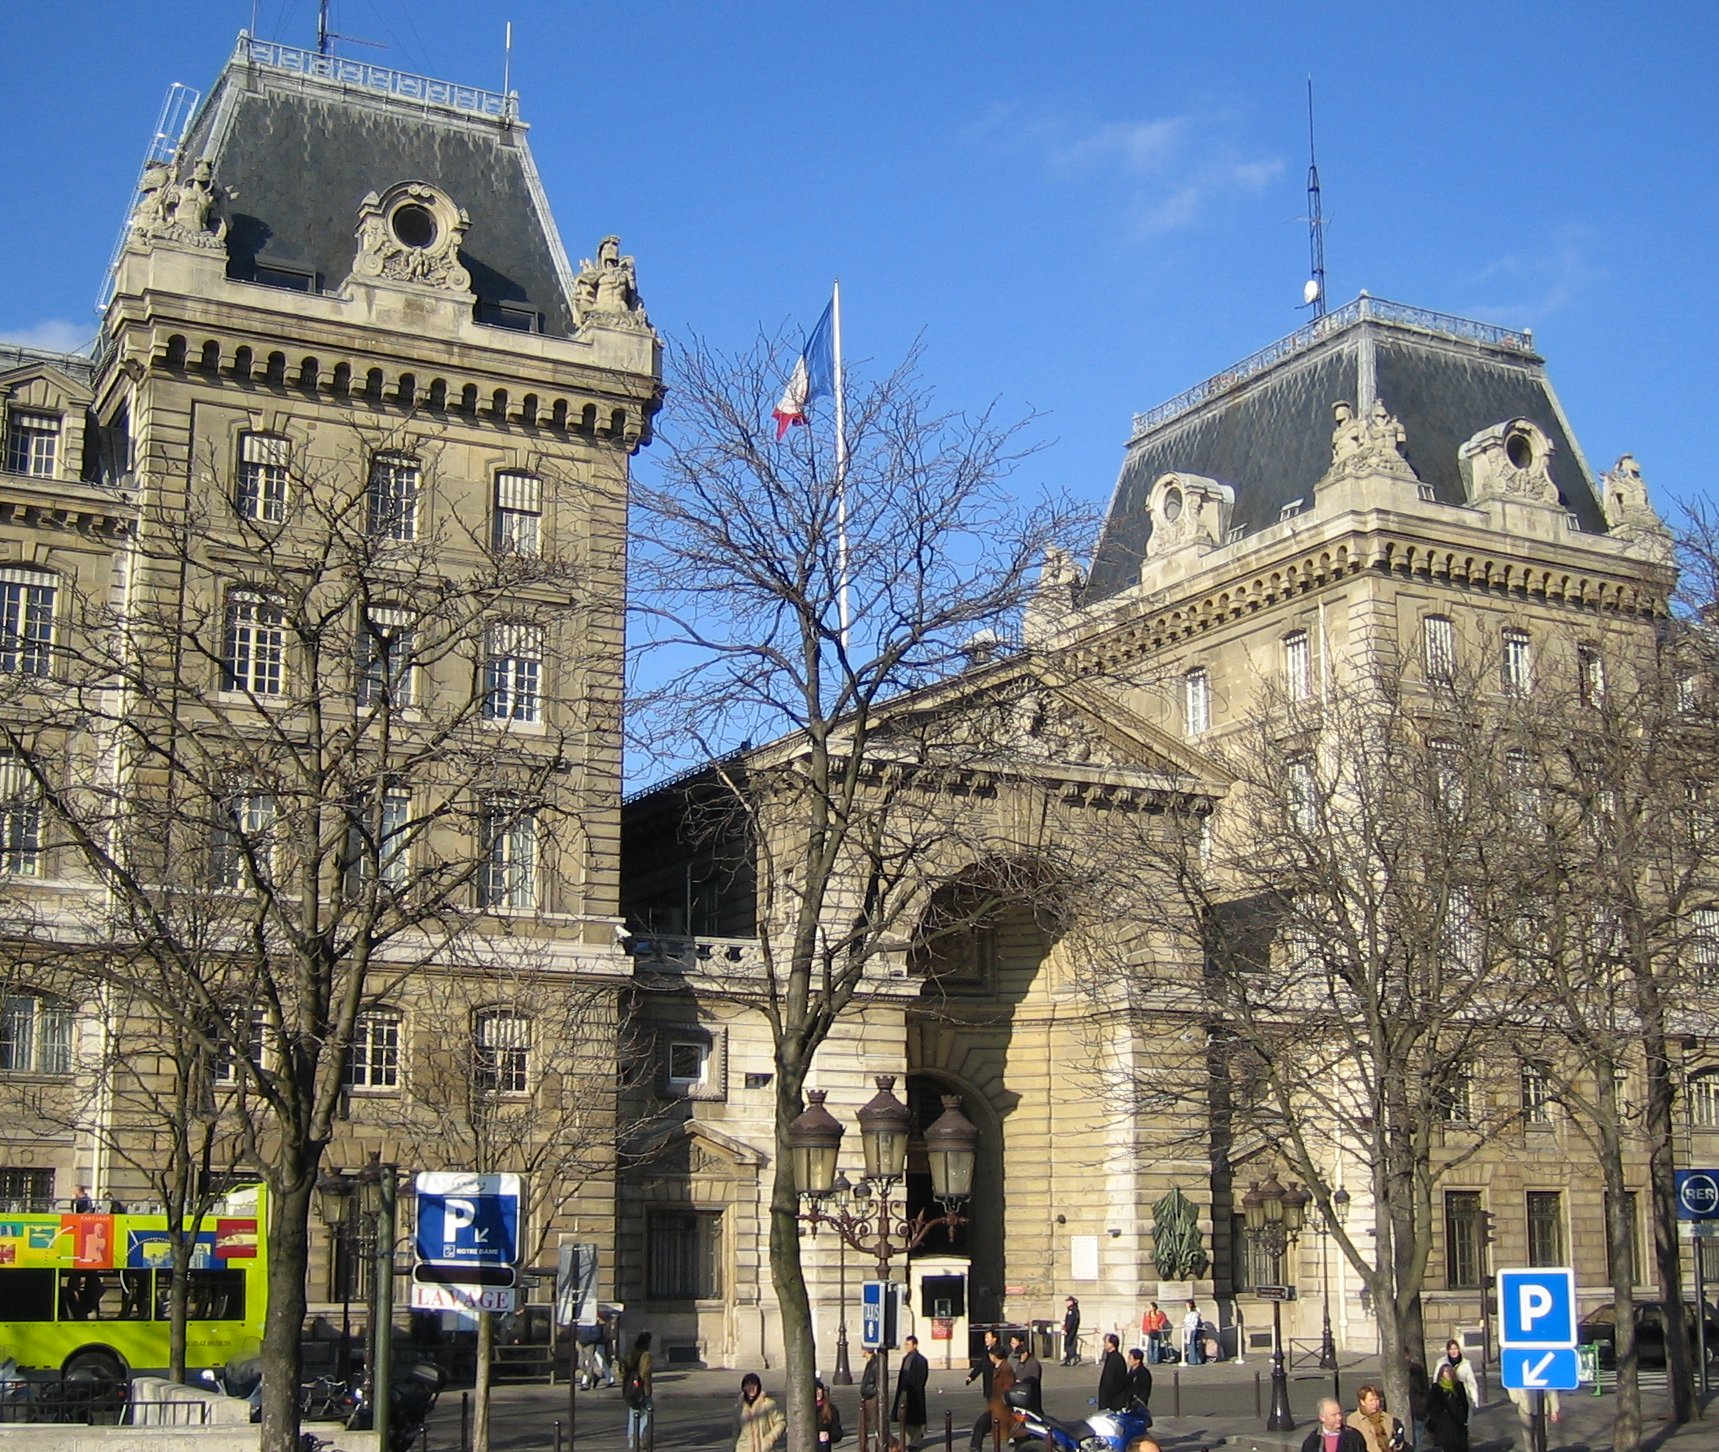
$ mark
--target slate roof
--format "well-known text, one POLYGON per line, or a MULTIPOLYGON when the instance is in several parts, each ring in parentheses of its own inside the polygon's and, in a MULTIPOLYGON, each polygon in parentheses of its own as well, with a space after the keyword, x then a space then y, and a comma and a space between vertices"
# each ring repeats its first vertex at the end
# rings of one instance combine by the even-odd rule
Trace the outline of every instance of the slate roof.
POLYGON ((1138 416, 1092 563, 1085 598, 1091 604, 1135 586, 1151 528, 1146 505, 1154 481, 1173 470, 1213 478, 1235 490, 1231 527, 1251 532, 1277 521, 1284 506, 1297 499, 1312 501, 1313 486, 1331 464, 1332 403, 1343 399, 1366 411, 1366 382, 1405 428, 1405 458, 1443 503, 1465 502, 1457 450, 1482 429, 1520 416, 1541 427, 1555 444, 1550 471, 1567 508, 1586 532, 1606 532, 1601 505, 1586 465, 1528 334, 1363 297, 1145 415, 1138 416))
POLYGON ((572 332, 571 273, 527 145, 525 127, 512 115, 511 98, 241 37, 237 49, 188 129, 181 153, 190 158, 211 157, 216 181, 229 192, 228 275, 245 281, 268 280, 270 268, 315 275, 314 291, 334 291, 348 278, 356 251, 357 216, 363 197, 403 181, 425 181, 441 187, 472 219, 459 257, 471 275, 481 321, 501 303, 541 314, 541 331, 564 336, 572 332))

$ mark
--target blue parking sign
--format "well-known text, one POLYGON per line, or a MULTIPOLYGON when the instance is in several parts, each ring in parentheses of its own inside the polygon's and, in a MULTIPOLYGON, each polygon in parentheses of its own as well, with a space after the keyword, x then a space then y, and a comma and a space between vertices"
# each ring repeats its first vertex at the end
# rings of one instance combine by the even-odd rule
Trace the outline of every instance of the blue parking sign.
POLYGON ((1580 1386, 1578 1353, 1574 1348, 1535 1349, 1520 1347, 1502 1347, 1500 1353, 1501 1382, 1507 1390, 1549 1390, 1574 1391, 1580 1386))
POLYGON ((514 1266, 518 1260, 521 1178, 518 1174, 480 1174, 453 1172, 425 1172, 417 1175, 417 1254, 420 1261, 437 1265, 514 1266))
POLYGON ((1573 1269, 1566 1267, 1542 1267, 1499 1271, 1498 1279, 1501 1327, 1500 1346, 1539 1349, 1572 1348, 1576 1342, 1576 1302, 1573 1269))

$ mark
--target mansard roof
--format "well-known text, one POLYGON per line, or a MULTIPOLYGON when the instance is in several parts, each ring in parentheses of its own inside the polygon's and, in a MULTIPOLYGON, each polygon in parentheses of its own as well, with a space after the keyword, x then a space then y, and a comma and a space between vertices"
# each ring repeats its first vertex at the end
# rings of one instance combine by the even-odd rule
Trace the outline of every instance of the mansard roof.
POLYGON ((1566 508, 1586 532, 1605 533, 1605 518, 1591 475, 1533 346, 1532 335, 1363 296, 1146 414, 1138 415, 1090 569, 1085 601, 1093 604, 1136 585, 1152 525, 1147 505, 1154 483, 1168 472, 1204 476, 1234 490, 1231 536, 1271 525, 1294 500, 1312 501, 1313 487, 1332 464, 1332 404, 1346 400, 1364 415, 1378 398, 1403 426, 1404 455, 1418 478, 1442 503, 1465 503, 1458 448, 1483 429, 1521 417, 1539 426, 1555 445, 1549 470, 1566 508))
POLYGON ((334 291, 352 272, 360 207, 366 196, 402 182, 426 182, 443 190, 471 219, 459 253, 478 299, 479 314, 541 315, 542 331, 564 337, 573 332, 572 275, 511 97, 241 36, 236 51, 188 129, 181 154, 213 161, 215 178, 229 195, 228 276, 249 281, 304 277, 311 291, 334 291))

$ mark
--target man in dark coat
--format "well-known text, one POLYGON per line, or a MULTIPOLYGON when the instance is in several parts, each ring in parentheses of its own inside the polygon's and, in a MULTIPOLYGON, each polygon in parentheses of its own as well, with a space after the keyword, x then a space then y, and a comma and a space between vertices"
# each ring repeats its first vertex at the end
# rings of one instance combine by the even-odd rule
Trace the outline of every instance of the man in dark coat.
POLYGON ((1077 1341, 1081 1318, 1078 1299, 1072 1295, 1066 1298, 1066 1307, 1062 1325, 1063 1341, 1063 1366, 1071 1366, 1077 1363, 1077 1341))
POLYGON ((927 1420, 926 1393, 929 1371, 928 1360, 919 1352, 917 1336, 909 1335, 904 1340, 904 1353, 899 1368, 891 1421, 903 1428, 903 1446, 913 1445, 923 1440, 927 1420))
POLYGON ((1010 1332, 1013 1366, 1017 1386, 1030 1410, 1043 1414, 1042 1394, 1043 1367, 1031 1348, 1030 1335, 1025 1329, 1010 1332))
POLYGON ((1114 1333, 1105 1335, 1103 1356, 1100 1365, 1100 1374, 1097 1401, 1104 1410, 1119 1411, 1126 1409, 1129 1399, 1127 1366, 1120 1351, 1118 1338, 1114 1333))
POLYGON ((990 1396, 994 1364, 989 1353, 1000 1344, 998 1332, 993 1327, 987 1327, 983 1333, 983 1345, 978 1357, 971 1367, 963 1385, 969 1385, 976 1379, 981 1380, 982 1394, 987 1400, 990 1396))
POLYGON ((1300 1452, 1367 1452, 1367 1443, 1360 1430, 1345 1424, 1342 1405, 1332 1398, 1327 1397, 1320 1400, 1318 1408, 1318 1423, 1309 1433, 1302 1443, 1300 1452))
POLYGON ((1152 1391, 1152 1375, 1146 1363, 1144 1351, 1136 1347, 1127 1353, 1128 1370, 1127 1375, 1127 1392, 1130 1404, 1138 1403, 1141 1408, 1148 1410, 1152 1391))
POLYGON ((1014 1384, 1014 1374, 1004 1349, 1000 1344, 993 1344, 986 1353, 991 1368, 990 1389, 987 1398, 987 1406, 973 1426, 970 1443, 970 1452, 982 1452, 988 1441, 994 1440, 993 1426, 1000 1426, 1002 1442, 1012 1442, 1013 1414, 1008 1404, 1008 1393, 1014 1384))

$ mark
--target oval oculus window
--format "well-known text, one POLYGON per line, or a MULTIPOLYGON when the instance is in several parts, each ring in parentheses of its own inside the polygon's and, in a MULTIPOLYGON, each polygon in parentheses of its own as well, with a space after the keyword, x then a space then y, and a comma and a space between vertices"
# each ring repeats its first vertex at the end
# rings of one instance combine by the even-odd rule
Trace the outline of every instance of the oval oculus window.
POLYGON ((1183 500, 1181 492, 1175 489, 1170 489, 1163 495, 1162 508, 1163 516, 1167 522, 1175 522, 1181 515, 1183 508, 1183 500))
POLYGON ((435 219, 428 209, 413 202, 396 208, 391 217, 391 227, 396 237, 403 245, 418 249, 428 248, 436 239, 437 229, 435 219))

